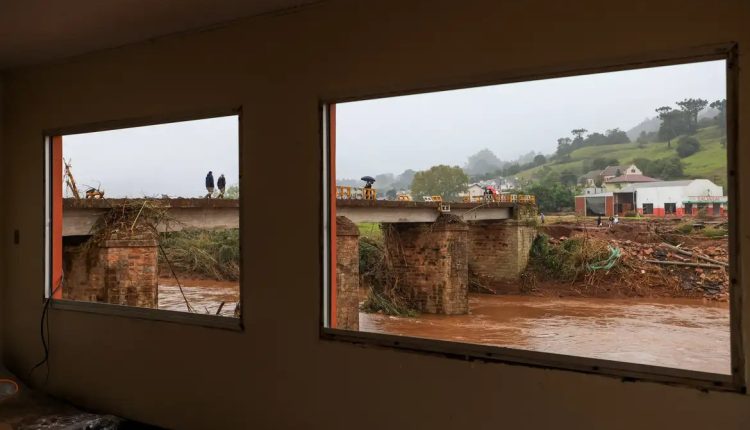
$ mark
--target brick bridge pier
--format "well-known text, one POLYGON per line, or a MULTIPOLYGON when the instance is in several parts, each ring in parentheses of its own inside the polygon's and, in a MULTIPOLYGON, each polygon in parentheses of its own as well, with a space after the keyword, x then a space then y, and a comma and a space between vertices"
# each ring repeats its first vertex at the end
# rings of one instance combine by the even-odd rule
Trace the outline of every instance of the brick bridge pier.
POLYGON ((357 330, 359 274, 358 269, 358 231, 351 217, 357 222, 380 222, 385 248, 394 275, 402 287, 406 287, 407 295, 411 306, 421 312, 452 315, 468 313, 468 294, 471 282, 481 292, 509 292, 518 290, 518 281, 528 262, 530 249, 536 233, 534 225, 536 206, 532 204, 491 205, 473 205, 474 212, 460 205, 457 211, 441 214, 433 205, 431 218, 425 213, 423 204, 407 203, 414 209, 411 213, 405 205, 400 205, 398 215, 385 211, 382 203, 346 202, 337 201, 337 215, 336 258, 336 298, 337 328, 357 330), (366 208, 374 206, 374 210, 368 212, 366 208))

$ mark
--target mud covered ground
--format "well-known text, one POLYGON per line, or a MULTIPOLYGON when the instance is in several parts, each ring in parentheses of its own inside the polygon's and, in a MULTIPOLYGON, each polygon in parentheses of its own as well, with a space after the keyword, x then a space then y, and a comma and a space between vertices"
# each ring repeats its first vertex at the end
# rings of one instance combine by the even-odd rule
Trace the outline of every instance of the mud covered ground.
POLYGON ((654 297, 695 298, 722 301, 728 301, 728 240, 726 236, 717 236, 723 227, 720 221, 705 223, 695 220, 652 219, 648 220, 626 220, 612 227, 597 227, 594 222, 548 224, 539 227, 539 232, 548 235, 551 246, 559 245, 572 238, 586 240, 592 243, 604 243, 619 250, 620 256, 611 269, 591 271, 574 280, 561 280, 536 264, 533 257, 520 283, 499 288, 498 293, 569 297, 654 297))

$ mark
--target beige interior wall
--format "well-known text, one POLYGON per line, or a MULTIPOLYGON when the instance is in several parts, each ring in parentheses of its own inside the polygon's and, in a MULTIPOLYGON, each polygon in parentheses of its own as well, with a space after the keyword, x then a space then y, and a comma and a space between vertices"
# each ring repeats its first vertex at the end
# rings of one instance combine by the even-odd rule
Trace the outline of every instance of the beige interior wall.
MULTIPOLYGON (((4 254, 5 254, 6 243, 10 237, 8 230, 4 226, 5 210, 0 209, 0 303, 0 369, 2 366, 4 331, 4 293, 6 282, 6 275, 4 254)), ((8 179, 5 175, 5 164, 3 161, 6 157, 4 142, 4 121, 4 75, 0 72, 0 182, 5 183, 8 179)), ((0 204, 4 203, 0 197, 0 204)))
MULTIPOLYGON (((714 392, 563 371, 490 363, 481 363, 319 340, 318 329, 320 294, 319 99, 392 92, 428 86, 455 84, 561 66, 590 66, 615 59, 731 41, 739 42, 741 74, 740 123, 750 122, 750 6, 744 0, 633 0, 625 2, 535 0, 531 1, 329 1, 291 13, 253 18, 221 29, 168 38, 82 57, 66 63, 13 71, 6 80, 7 149, 1 161, 12 183, 0 195, 6 218, 2 234, 19 228, 22 240, 17 247, 4 240, 7 281, 4 304, 4 363, 22 375, 43 355, 38 333, 43 281, 42 129, 101 121, 242 106, 242 165, 245 329, 243 333, 175 324, 58 310, 52 313, 51 373, 48 390, 80 404, 173 428, 319 428, 438 428, 744 428, 750 425, 750 399, 746 395, 714 392), (296 199, 274 198, 274 191, 294 188, 296 199)), ((749 148, 740 144, 740 196, 750 191, 749 148)), ((750 248, 750 207, 746 200, 738 202, 741 212, 740 248, 750 248)), ((750 141, 750 127, 741 127, 740 142, 750 141)), ((750 292, 747 278, 741 288, 750 292)))

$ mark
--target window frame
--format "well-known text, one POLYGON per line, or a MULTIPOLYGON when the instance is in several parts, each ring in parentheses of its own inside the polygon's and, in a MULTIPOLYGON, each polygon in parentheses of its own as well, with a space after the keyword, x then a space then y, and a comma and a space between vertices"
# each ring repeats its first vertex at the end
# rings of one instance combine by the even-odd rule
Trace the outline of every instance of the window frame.
MULTIPOLYGON (((235 331, 244 331, 245 307, 245 272, 240 269, 239 290, 240 314, 238 318, 215 315, 193 313, 162 309, 142 308, 133 306, 72 300, 52 297, 53 238, 56 233, 53 223, 54 205, 53 185, 54 187, 52 146, 54 138, 67 135, 110 131, 191 121, 235 116, 237 120, 238 141, 238 160, 239 182, 242 183, 243 169, 242 165, 243 157, 242 142, 243 130, 243 111, 242 106, 224 108, 104 121, 44 129, 42 131, 44 182, 44 245, 45 259, 43 301, 48 301, 51 309, 90 313, 109 316, 122 317, 191 325, 235 331)), ((239 231, 243 232, 243 193, 239 195, 239 231)), ((240 240, 240 267, 244 266, 242 240, 240 240)))
POLYGON ((322 154, 321 167, 321 221, 322 249, 321 302, 319 326, 319 338, 324 341, 335 341, 374 347, 381 347, 468 361, 492 362, 577 372, 620 378, 624 381, 654 382, 720 391, 746 392, 745 357, 742 339, 743 331, 741 321, 743 295, 738 267, 738 244, 737 225, 739 218, 737 196, 738 85, 739 75, 737 43, 731 42, 673 51, 648 53, 637 56, 531 70, 524 70, 447 80, 439 83, 416 83, 399 90, 377 90, 351 94, 334 93, 319 99, 320 138, 322 154), (335 160, 331 156, 331 133, 335 134, 335 122, 331 124, 330 109, 339 103, 520 82, 693 63, 724 60, 726 65, 727 175, 727 197, 732 204, 728 204, 729 236, 729 293, 731 374, 718 374, 684 369, 519 349, 368 332, 342 330, 330 327, 331 281, 335 268, 331 268, 332 256, 331 206, 335 203, 334 185, 335 160))

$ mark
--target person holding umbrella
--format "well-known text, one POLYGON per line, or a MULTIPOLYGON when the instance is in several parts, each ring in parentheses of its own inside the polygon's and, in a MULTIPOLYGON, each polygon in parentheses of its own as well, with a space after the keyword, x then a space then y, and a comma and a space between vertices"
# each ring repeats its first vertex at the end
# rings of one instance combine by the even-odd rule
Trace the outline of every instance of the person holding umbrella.
POLYGON ((364 176, 360 179, 366 183, 363 189, 363 195, 362 197, 366 200, 375 200, 375 190, 372 189, 372 185, 375 181, 374 177, 368 176, 364 176))
POLYGON ((368 189, 372 188, 372 184, 376 181, 373 177, 369 176, 363 176, 361 179, 361 180, 366 182, 364 188, 368 189))

